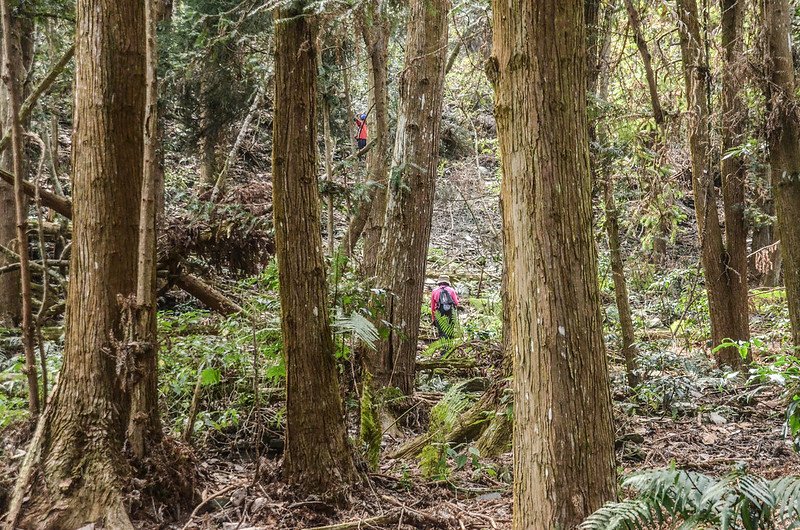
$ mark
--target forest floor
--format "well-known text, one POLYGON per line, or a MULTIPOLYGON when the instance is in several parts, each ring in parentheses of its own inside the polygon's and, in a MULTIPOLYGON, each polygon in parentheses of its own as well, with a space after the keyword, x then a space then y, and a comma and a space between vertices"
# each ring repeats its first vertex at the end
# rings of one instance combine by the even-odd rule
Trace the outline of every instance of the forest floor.
MULTIPOLYGON (((353 505, 344 511, 318 498, 296 498, 279 477, 279 461, 270 459, 263 460, 258 479, 254 482, 256 467, 252 458, 236 459, 242 446, 233 447, 207 447, 197 456, 202 472, 203 501, 198 503, 191 518, 181 518, 181 524, 152 520, 142 521, 144 527, 229 530, 322 528, 427 529, 511 529, 511 452, 494 459, 479 458, 460 463, 450 460, 446 478, 431 479, 423 474, 417 458, 384 461, 379 472, 369 474, 369 485, 353 493, 353 505)), ((620 473, 628 474, 639 470, 673 466, 717 476, 727 473, 736 465, 745 465, 749 471, 767 478, 800 473, 800 459, 783 434, 785 402, 774 387, 745 387, 737 380, 724 385, 704 383, 700 376, 700 384, 691 386, 689 401, 662 403, 659 410, 634 405, 636 399, 619 391, 615 392, 616 446, 620 473)), ((400 441, 386 436, 384 449, 396 448, 400 441)), ((403 432, 410 437, 421 433, 409 428, 403 432)))

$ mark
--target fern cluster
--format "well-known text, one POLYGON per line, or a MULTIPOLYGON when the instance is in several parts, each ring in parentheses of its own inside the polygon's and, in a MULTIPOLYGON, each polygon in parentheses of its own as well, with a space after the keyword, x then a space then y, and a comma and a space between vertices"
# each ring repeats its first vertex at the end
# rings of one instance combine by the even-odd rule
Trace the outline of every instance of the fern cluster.
POLYGON ((589 517, 579 526, 583 530, 631 530, 661 528, 676 528, 682 530, 701 528, 718 528, 724 530, 800 529, 800 477, 791 476, 769 481, 738 468, 720 479, 694 472, 672 469, 643 471, 629 476, 623 483, 623 488, 636 492, 635 498, 618 502, 608 503, 589 517))

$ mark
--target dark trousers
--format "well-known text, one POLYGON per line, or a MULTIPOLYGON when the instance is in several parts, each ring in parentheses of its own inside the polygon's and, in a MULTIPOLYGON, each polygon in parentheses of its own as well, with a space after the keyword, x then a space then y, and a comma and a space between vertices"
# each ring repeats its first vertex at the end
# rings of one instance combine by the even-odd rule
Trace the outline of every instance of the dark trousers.
POLYGON ((357 139, 357 146, 359 150, 360 150, 366 147, 367 141, 366 139, 359 139, 361 138, 357 139))

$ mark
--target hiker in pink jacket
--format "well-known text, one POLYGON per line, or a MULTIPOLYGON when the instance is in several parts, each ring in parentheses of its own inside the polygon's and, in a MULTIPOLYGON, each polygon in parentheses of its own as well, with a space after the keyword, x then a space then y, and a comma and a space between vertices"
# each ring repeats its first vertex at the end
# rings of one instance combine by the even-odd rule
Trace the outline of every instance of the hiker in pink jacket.
POLYGON ((431 297, 431 309, 432 319, 438 333, 439 338, 453 338, 454 334, 456 310, 460 308, 460 304, 457 292, 451 287, 449 277, 445 275, 441 275, 437 281, 437 286, 433 291, 431 297))

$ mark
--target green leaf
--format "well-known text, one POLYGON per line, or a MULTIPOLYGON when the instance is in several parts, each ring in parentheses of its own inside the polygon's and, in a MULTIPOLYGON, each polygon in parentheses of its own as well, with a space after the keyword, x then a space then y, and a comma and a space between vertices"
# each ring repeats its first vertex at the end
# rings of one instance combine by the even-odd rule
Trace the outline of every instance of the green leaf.
POLYGON ((207 386, 214 385, 219 383, 221 379, 221 374, 219 370, 214 368, 206 368, 201 372, 200 379, 202 385, 207 386))

